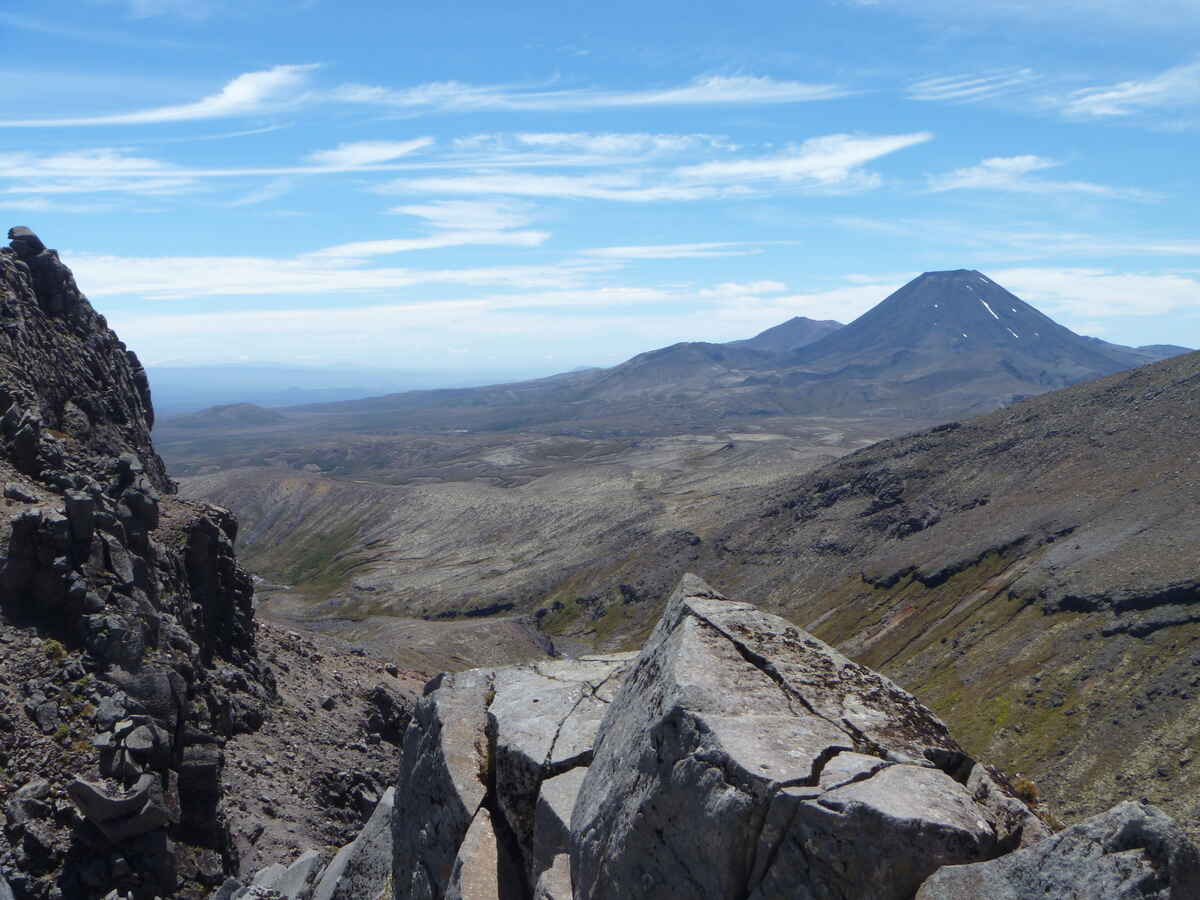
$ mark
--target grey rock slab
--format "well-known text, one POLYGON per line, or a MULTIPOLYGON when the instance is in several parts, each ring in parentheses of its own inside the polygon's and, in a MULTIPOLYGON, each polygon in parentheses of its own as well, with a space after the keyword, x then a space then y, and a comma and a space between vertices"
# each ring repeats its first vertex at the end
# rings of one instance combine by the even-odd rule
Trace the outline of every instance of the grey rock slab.
POLYGON ((479 807, 454 861, 444 900, 507 900, 525 895, 524 880, 521 876, 518 863, 497 836, 488 809, 479 807))
POLYGON ((381 897, 389 900, 393 861, 392 850, 392 818, 395 808, 395 788, 389 788, 381 798, 370 818, 354 841, 340 849, 321 873, 312 895, 312 900, 376 900, 381 897))
POLYGON ((920 887, 915 900, 1025 900, 1029 898, 1055 897, 1059 900, 1192 900, 1200 896, 1200 852, 1188 840, 1182 829, 1169 817, 1152 806, 1127 801, 1040 842, 989 862, 948 866, 937 871, 920 887))
POLYGON ((2 876, 0 876, 0 900, 15 900, 14 895, 6 879, 2 876))
POLYGON ((586 773, 586 768, 576 768, 543 782, 539 793, 534 825, 531 882, 534 884, 534 900, 572 900, 569 850, 571 814, 586 773))
POLYGON ((497 800, 501 811, 514 832, 524 858, 530 859, 534 816, 539 787, 564 723, 579 704, 589 696, 592 689, 586 679, 573 680, 544 676, 531 666, 497 670, 495 677, 495 694, 488 712, 490 733, 494 742, 494 774, 497 800))
POLYGON ((717 897, 874 898, 910 898, 925 877, 943 864, 986 859, 999 853, 990 813, 959 783, 932 764, 925 753, 965 759, 943 724, 907 693, 780 618, 725 599, 694 576, 685 576, 667 603, 665 612, 607 711, 597 735, 593 760, 582 783, 571 817, 571 867, 575 900, 665 895, 684 900, 717 897))
POLYGON ((405 734, 397 783, 402 788, 392 816, 395 900, 435 900, 444 894, 457 851, 485 795, 489 774, 488 707, 493 697, 493 671, 480 669, 441 676, 428 686, 429 693, 416 704, 413 719, 405 734))
POLYGON ((315 850, 308 850, 301 854, 293 863, 285 867, 278 864, 265 868, 255 875, 251 885, 276 891, 288 900, 308 900, 312 897, 314 883, 320 872, 325 859, 324 854, 315 850))
POLYGON ((817 898, 869 897, 873 900, 908 900, 928 876, 945 864, 963 860, 986 859, 997 851, 993 828, 963 786, 937 769, 904 764, 886 766, 870 777, 824 793, 815 798, 784 795, 776 798, 769 815, 774 822, 787 822, 785 828, 765 829, 759 864, 753 874, 751 900, 782 897, 817 898))
POLYGON ((1050 836, 1052 832, 1047 825, 1034 815, 1026 805, 1002 790, 983 764, 976 763, 971 769, 965 785, 975 801, 987 809, 996 828, 1000 845, 1007 851, 1030 846, 1050 836))

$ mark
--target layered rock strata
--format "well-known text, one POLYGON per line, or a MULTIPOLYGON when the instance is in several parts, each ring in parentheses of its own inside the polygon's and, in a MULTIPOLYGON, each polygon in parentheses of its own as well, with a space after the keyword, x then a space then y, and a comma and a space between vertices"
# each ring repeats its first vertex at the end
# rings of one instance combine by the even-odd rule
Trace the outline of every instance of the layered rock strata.
MULTIPOLYGON (((6 771, 52 771, 47 798, 6 819, 0 859, 16 898, 130 896, 201 896, 237 868, 222 810, 222 742, 261 723, 274 693, 273 676, 255 655, 251 578, 238 567, 233 548, 238 523, 225 509, 179 500, 150 439, 153 411, 145 370, 77 289, 69 269, 26 227, 10 230, 11 247, 0 249, 0 478, 5 484, 0 506, 0 608, 8 651, 0 666, 0 704, 21 703, 42 746, 36 750, 20 741, 20 728, 0 729, 6 771), (45 662, 20 651, 44 647, 45 662)), ((11 798, 19 784, 4 784, 0 791, 11 798)))

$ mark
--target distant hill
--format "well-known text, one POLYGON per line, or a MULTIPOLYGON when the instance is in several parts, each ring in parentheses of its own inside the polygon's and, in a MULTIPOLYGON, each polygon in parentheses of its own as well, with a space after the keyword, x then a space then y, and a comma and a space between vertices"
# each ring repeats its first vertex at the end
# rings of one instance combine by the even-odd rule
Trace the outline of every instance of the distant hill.
POLYGON ((351 402, 307 407, 308 413, 361 416, 374 427, 488 430, 532 428, 578 429, 590 434, 672 433, 699 428, 717 428, 754 418, 788 416, 868 416, 926 422, 985 412, 1026 397, 1151 362, 1175 351, 1167 346, 1133 349, 1077 335, 980 273, 966 269, 922 274, 847 326, 796 318, 750 339, 723 344, 688 342, 648 351, 612 368, 570 373, 539 380, 455 390, 409 392, 351 402))
POLYGON ((218 427, 232 427, 236 428, 272 425, 287 421, 286 417, 280 413, 251 403, 237 403, 216 406, 188 415, 174 417, 163 423, 175 428, 196 429, 218 427))
POLYGON ((816 320, 798 316, 770 328, 752 338, 727 343, 726 346, 739 346, 757 350, 779 353, 786 353, 815 342, 842 327, 842 323, 832 320, 816 320))

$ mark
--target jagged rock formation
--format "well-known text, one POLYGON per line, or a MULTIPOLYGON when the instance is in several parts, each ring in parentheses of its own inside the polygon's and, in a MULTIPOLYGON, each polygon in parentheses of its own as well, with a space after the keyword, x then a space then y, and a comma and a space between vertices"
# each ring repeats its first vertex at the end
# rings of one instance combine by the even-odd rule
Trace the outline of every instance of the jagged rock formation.
MULTIPOLYGON (((0 608, 6 652, 0 663, 0 707, 23 705, 27 718, 7 715, 0 733, 3 773, 50 773, 27 803, 30 784, 10 796, 20 814, 6 813, 0 861, 18 898, 99 897, 114 889, 136 897, 200 896, 237 866, 221 809, 222 741, 261 724, 274 689, 273 675, 255 656, 251 581, 233 556, 237 522, 223 509, 180 500, 149 440, 153 414, 145 371, 77 289, 70 272, 28 228, 11 229, 11 248, 0 249, 0 480, 5 482, 0 525, 6 552, 0 563, 0 608)), ((0 784, 5 796, 21 784, 0 784)))
POLYGON ((340 851, 313 886, 316 855, 310 850, 289 866, 269 865, 246 886, 231 881, 210 899, 407 900, 582 900, 740 897, 749 900, 1025 900, 1042 897, 1118 900, 1192 900, 1200 882, 1200 853, 1169 818, 1150 806, 1128 804, 1053 836, 1040 815, 1014 796, 1004 775, 967 757, 940 721, 907 692, 774 615, 726 599, 689 574, 666 603, 666 612, 641 652, 445 674, 431 681, 405 734, 396 794, 385 797, 358 839, 340 851))
POLYGON ((939 866, 987 859, 1047 835, 1044 825, 957 747, 944 725, 907 693, 782 620, 746 604, 729 602, 695 577, 685 576, 598 731, 594 762, 582 782, 571 821, 574 896, 580 900, 636 896, 717 897, 908 898, 939 866))
POLYGON ((923 879, 944 864, 988 859, 1047 835, 1046 826, 982 767, 969 760, 938 721, 911 696, 778 618, 726 600, 690 575, 676 588, 660 624, 636 660, 620 655, 449 675, 432 685, 406 735, 398 793, 410 799, 393 814, 395 898, 534 897, 550 900, 614 897, 782 897, 807 884, 813 897, 911 897, 923 879))

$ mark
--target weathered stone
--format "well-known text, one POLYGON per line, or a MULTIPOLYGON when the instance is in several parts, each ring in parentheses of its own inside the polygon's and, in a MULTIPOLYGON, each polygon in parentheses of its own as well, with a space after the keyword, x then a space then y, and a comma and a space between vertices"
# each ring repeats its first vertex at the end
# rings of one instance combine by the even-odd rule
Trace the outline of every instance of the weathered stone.
POLYGON ((507 900, 525 895, 519 861, 513 857, 506 846, 497 837, 489 810, 480 806, 454 860, 450 877, 444 896, 446 900, 507 900))
POLYGON ((179 822, 178 797, 172 798, 170 788, 165 790, 158 775, 146 774, 140 778, 131 790, 120 796, 113 796, 102 788, 77 777, 67 786, 67 793, 87 819, 99 828, 109 840, 115 843, 179 822))
POLYGON ((965 757, 938 720, 907 693, 780 618, 723 598, 694 576, 685 576, 603 720, 592 761, 572 813, 572 874, 576 900, 637 896, 795 898, 871 897, 875 900, 907 900, 927 876, 944 864, 985 860, 1000 852, 990 811, 975 802, 965 787, 934 766, 929 756, 965 757))
POLYGON ((4 498, 13 500, 24 503, 33 503, 37 502, 37 496, 20 485, 13 483, 6 483, 4 489, 3 494, 4 498))
POLYGON ((575 768, 555 777, 543 781, 539 793, 534 827, 531 877, 534 900, 572 900, 570 865, 570 826, 571 814, 586 772, 586 768, 575 768))
POLYGON ((22 826, 31 820, 48 816, 51 811, 48 801, 51 788, 50 783, 44 779, 37 779, 27 783, 12 793, 5 804, 4 811, 7 822, 7 828, 22 826))
POLYGON ((90 543, 93 536, 95 524, 95 500, 87 494, 76 491, 68 491, 64 497, 66 513, 70 526, 72 539, 77 543, 84 544, 90 543))
POLYGON ((1154 807, 1126 802, 1029 847, 988 862, 947 866, 934 873, 919 889, 915 900, 1026 900, 1030 898, 1102 898, 1106 900, 1187 900, 1200 897, 1200 853, 1176 823, 1154 807))
POLYGON ((395 788, 389 788, 384 794, 371 817, 354 841, 340 849, 321 874, 312 895, 312 900, 392 900, 389 889, 392 879, 393 854, 392 817, 395 806, 395 788))
POLYGON ((370 705, 366 726, 368 732, 379 735, 382 740, 398 745, 402 743, 404 734, 412 715, 411 705, 396 692, 383 685, 377 685, 368 692, 367 699, 370 705))
MULTIPOLYGON (((494 696, 489 708, 489 731, 494 743, 493 767, 498 806, 517 840, 524 858, 531 859, 535 812, 539 787, 548 770, 556 743, 564 723, 579 704, 590 697, 592 686, 575 672, 575 677, 549 678, 530 666, 496 670, 494 696)), ((591 748, 590 734, 586 742, 587 750, 591 748)))
MULTIPOLYGON (((308 900, 312 895, 313 885, 321 869, 324 858, 323 854, 315 850, 309 850, 302 853, 290 866, 275 864, 258 871, 246 889, 233 893, 232 900, 239 900, 243 897, 249 898, 271 892, 287 900, 308 900)), ((364 894, 364 900, 368 899, 364 894)))
POLYGON ((405 736, 398 779, 403 799, 392 816, 395 893, 396 900, 434 900, 444 895, 458 849, 487 791, 488 775, 487 709, 492 697, 493 674, 489 669, 442 675, 428 686, 429 693, 419 701, 405 736))
POLYGON ((2 876, 0 876, 0 900, 15 900, 14 895, 6 879, 2 876))
POLYGON ((45 250, 45 245, 32 230, 24 226, 14 226, 8 230, 8 236, 12 247, 22 259, 30 258, 45 250))

